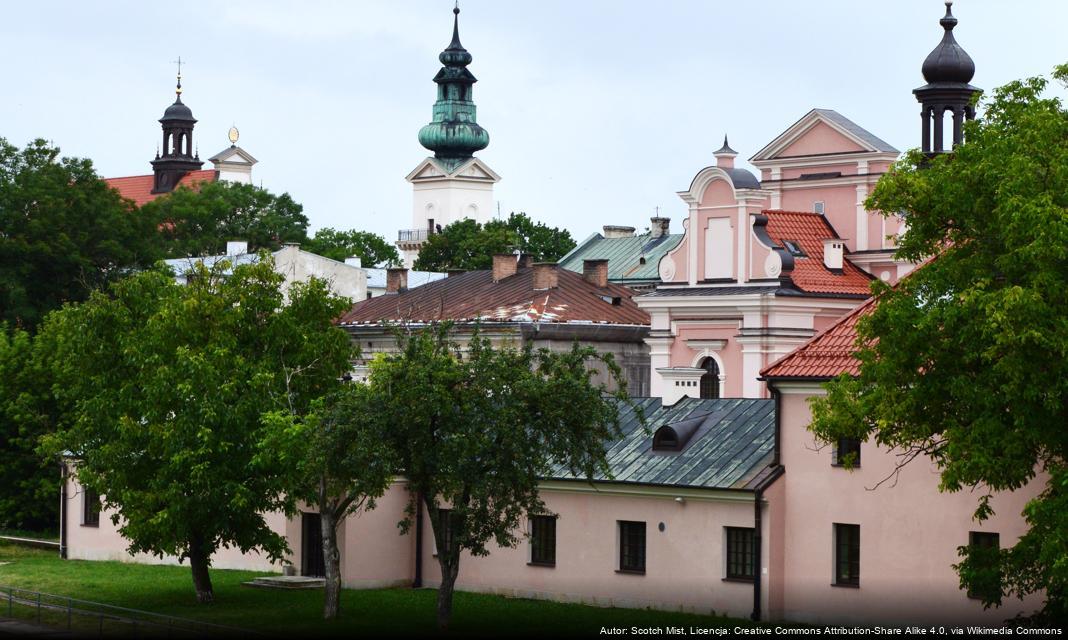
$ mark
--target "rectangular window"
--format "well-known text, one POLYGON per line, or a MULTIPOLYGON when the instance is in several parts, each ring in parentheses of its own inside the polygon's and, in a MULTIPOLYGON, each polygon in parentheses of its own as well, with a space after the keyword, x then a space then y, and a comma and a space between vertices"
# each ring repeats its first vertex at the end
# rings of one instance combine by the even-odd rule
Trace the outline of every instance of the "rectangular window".
POLYGON ((644 573, 646 565, 645 559, 646 527, 646 522, 619 521, 619 571, 624 572, 644 573))
POLYGON ((825 203, 822 201, 815 201, 813 204, 813 212, 823 215, 825 212, 825 203))
POLYGON ((836 524, 834 525, 835 551, 835 584, 845 586, 859 586, 860 546, 860 526, 851 524, 836 524))
POLYGON ((861 443, 859 439, 845 438, 839 438, 836 444, 834 455, 833 466, 839 466, 860 467, 861 461, 861 443))
POLYGON ((988 576, 981 576, 978 588, 974 583, 967 593, 969 598, 983 598, 982 592, 989 590, 993 593, 999 593, 1001 577, 997 571, 998 563, 998 552, 1000 548, 1000 537, 998 533, 988 532, 970 531, 969 536, 970 556, 976 568, 981 570, 980 574, 988 574, 988 576))
POLYGON ((98 527, 99 525, 101 506, 99 494, 93 490, 83 487, 83 525, 94 527, 98 527))
POLYGON ((547 515, 530 516, 531 564, 547 566, 555 566, 556 556, 556 517, 547 515))
POLYGON ((754 541, 755 537, 753 528, 725 527, 726 536, 727 554, 726 578, 736 580, 753 580, 755 575, 754 558, 754 541))

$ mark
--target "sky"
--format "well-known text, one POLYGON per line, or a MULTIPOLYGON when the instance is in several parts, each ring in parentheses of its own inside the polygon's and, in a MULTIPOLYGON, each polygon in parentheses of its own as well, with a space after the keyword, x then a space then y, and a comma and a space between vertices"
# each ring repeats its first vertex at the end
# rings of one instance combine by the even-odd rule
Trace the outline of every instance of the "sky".
MULTIPOLYGON (((676 193, 686 189, 727 133, 741 164, 814 107, 835 109, 901 150, 919 145, 919 106, 910 91, 923 84, 919 66, 941 37, 941 0, 645 0, 461 0, 460 39, 473 56, 478 121, 490 134, 490 146, 477 155, 503 177, 494 190, 502 215, 521 210, 540 222, 568 229, 578 241, 610 224, 645 228, 658 209, 679 233, 686 209, 676 193)), ((439 53, 451 40, 452 0, 402 0, 347 2, 232 0, 225 2, 35 2, 0 4, 0 38, 6 52, 0 59, 0 136, 19 147, 38 137, 53 141, 65 155, 91 158, 102 177, 148 174, 160 136, 158 119, 174 98, 176 58, 183 59, 183 99, 198 120, 193 138, 203 160, 226 148, 231 124, 241 129, 240 145, 258 159, 253 180, 274 193, 287 192, 304 206, 313 230, 324 227, 372 231, 395 241, 397 230, 411 227, 411 187, 403 178, 428 154, 415 135, 431 118, 439 53)), ((957 0, 955 36, 977 64, 973 85, 989 90, 1014 79, 1045 74, 1068 59, 1068 1, 957 0)))

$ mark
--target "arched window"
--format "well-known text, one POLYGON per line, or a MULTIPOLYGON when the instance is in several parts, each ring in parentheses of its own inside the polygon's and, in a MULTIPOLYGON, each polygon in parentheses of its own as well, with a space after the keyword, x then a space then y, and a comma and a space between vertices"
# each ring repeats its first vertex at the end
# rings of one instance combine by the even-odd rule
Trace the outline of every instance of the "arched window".
POLYGON ((700 398, 705 399, 719 398, 719 390, 720 374, 718 365, 714 358, 709 357, 704 360, 701 366, 705 371, 700 380, 700 398))

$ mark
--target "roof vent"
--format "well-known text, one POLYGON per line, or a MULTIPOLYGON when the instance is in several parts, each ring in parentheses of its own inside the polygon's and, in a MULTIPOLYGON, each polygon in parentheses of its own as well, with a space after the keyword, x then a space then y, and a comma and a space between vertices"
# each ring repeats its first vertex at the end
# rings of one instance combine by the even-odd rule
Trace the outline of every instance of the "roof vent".
POLYGON ((709 414, 702 415, 671 424, 662 426, 654 432, 652 446, 653 451, 674 452, 679 452, 684 449, 709 416, 709 414))

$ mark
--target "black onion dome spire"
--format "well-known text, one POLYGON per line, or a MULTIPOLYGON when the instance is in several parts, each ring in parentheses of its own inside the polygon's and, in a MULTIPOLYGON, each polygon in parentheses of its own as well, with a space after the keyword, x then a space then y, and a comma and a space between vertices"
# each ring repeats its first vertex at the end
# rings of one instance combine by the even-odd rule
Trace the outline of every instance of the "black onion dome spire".
POLYGON ((921 104, 922 132, 922 151, 930 156, 947 151, 944 138, 946 112, 952 114, 951 131, 952 147, 963 143, 963 123, 975 117, 973 99, 981 90, 969 84, 975 72, 975 65, 971 58, 955 40, 953 30, 958 22, 951 12, 952 0, 946 0, 946 15, 939 21, 945 32, 941 41, 923 62, 922 72, 927 84, 914 90, 914 95, 921 104))
POLYGON ((439 54, 439 60, 443 65, 450 66, 458 66, 465 67, 471 63, 473 59, 472 55, 462 46, 458 33, 458 15, 460 11, 458 5, 453 8, 454 18, 454 28, 451 42, 448 47, 439 54))
POLYGON ((713 153, 714 155, 729 154, 733 155, 737 155, 737 151, 733 150, 729 145, 727 136, 725 133, 722 147, 713 153))
POLYGON ((176 101, 166 109, 163 116, 159 121, 162 126, 162 153, 158 152, 155 159, 151 163, 153 167, 154 178, 152 194, 171 192, 188 172, 200 169, 203 164, 199 159, 193 143, 193 133, 196 120, 193 116, 190 108, 181 101, 181 73, 179 60, 179 70, 177 78, 176 101))
POLYGON ((939 21, 944 30, 943 39, 927 57, 922 66, 922 72, 925 79, 928 83, 951 83, 966 84, 970 82, 975 72, 975 66, 973 60, 956 41, 952 31, 959 21, 951 13, 952 1, 946 1, 946 15, 939 21))

